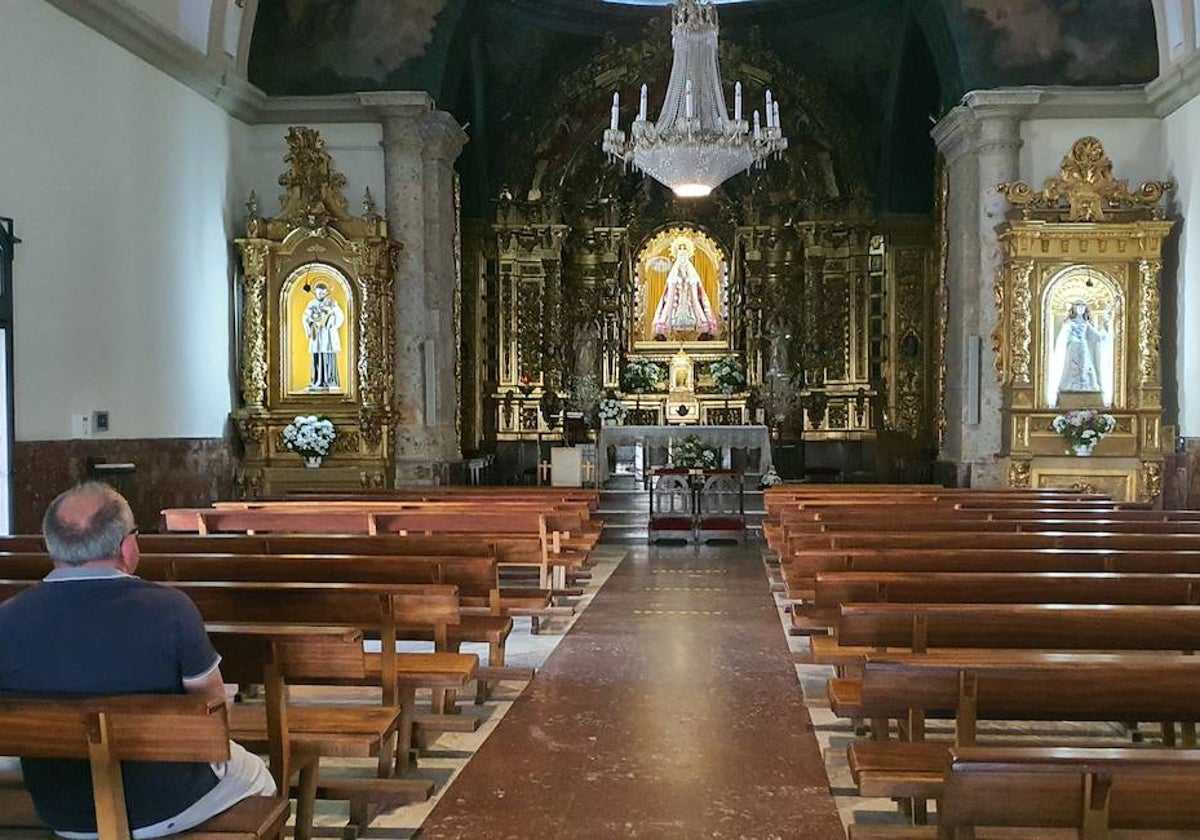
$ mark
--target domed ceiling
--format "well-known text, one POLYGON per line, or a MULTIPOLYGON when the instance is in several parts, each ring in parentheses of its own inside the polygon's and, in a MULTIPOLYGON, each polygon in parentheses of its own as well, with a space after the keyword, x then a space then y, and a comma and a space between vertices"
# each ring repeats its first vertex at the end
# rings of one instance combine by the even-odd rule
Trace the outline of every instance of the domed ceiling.
MULTIPOLYGON (((881 209, 926 210, 932 150, 928 126, 968 90, 1024 84, 1112 85, 1147 82, 1158 75, 1156 29, 1150 0, 748 0, 721 3, 722 42, 771 52, 795 72, 824 89, 857 124, 879 196, 900 192, 898 200, 882 199, 881 209), (915 202, 904 198, 905 191, 916 184, 925 197, 915 202)), ((249 61, 249 80, 272 95, 309 95, 397 89, 424 89, 469 128, 472 141, 461 162, 467 210, 483 214, 503 179, 504 162, 495 158, 500 141, 524 130, 553 97, 548 89, 614 45, 669 41, 668 0, 260 0, 249 61)), ((665 62, 660 77, 645 80, 661 92, 670 70, 665 62)), ((723 69, 730 85, 735 77, 729 67, 723 69)), ((597 88, 596 97, 607 98, 611 92, 597 88)))

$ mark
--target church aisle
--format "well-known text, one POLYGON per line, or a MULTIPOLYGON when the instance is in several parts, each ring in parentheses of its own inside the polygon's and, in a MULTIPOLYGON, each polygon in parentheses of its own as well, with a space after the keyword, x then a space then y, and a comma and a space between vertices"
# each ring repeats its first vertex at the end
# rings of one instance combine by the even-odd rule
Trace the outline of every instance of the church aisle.
POLYGON ((582 838, 800 838, 822 840, 844 837, 769 587, 756 548, 636 548, 628 556, 428 818, 418 836, 424 840, 525 837, 582 838))

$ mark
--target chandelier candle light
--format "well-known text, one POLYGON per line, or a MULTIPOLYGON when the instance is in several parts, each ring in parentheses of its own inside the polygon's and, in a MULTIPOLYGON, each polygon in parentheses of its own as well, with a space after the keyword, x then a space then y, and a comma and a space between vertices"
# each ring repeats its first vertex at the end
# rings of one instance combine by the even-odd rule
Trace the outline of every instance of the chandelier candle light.
POLYGON ((631 126, 629 138, 620 127, 620 92, 614 92, 610 128, 604 133, 602 148, 612 158, 637 169, 672 189, 679 198, 707 197, 714 188, 740 172, 764 167, 769 159, 787 150, 788 142, 782 133, 779 104, 768 89, 765 95, 765 122, 757 109, 753 114, 753 129, 743 118, 743 98, 741 82, 735 85, 733 120, 729 119, 719 65, 717 9, 710 0, 677 0, 673 8, 672 38, 674 58, 665 101, 657 122, 648 121, 648 86, 642 85, 638 117, 631 126))

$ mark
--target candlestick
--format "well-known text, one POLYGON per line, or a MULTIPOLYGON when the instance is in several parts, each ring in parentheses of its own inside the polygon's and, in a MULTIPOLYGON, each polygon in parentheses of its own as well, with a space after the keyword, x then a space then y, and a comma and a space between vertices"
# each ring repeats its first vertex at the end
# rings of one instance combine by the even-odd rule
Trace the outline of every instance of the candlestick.
POLYGON ((756 109, 753 113, 753 124, 754 138, 756 141, 761 139, 761 131, 760 112, 756 109))
POLYGON ((765 96, 765 107, 766 127, 769 128, 773 127, 773 116, 774 112, 773 105, 773 99, 772 92, 768 89, 765 96))
POLYGON ((619 126, 619 92, 614 92, 611 117, 611 130, 617 130, 619 126))
POLYGON ((737 82, 735 85, 735 121, 740 123, 742 119, 743 105, 743 92, 741 83, 737 82))
POLYGON ((648 119, 648 85, 643 84, 641 88, 640 101, 639 120, 644 121, 648 119))

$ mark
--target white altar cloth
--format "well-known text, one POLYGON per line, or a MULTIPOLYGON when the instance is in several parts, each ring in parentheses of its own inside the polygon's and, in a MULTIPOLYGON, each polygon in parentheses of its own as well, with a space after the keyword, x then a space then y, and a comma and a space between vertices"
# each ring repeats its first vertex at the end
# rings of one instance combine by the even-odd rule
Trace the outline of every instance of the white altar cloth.
POLYGON ((599 429, 598 463, 601 485, 609 476, 609 459, 607 455, 609 447, 637 447, 637 461, 643 465, 648 464, 648 451, 653 447, 666 447, 670 449, 678 442, 690 436, 696 436, 707 445, 721 450, 723 468, 730 466, 731 449, 760 450, 757 465, 750 456, 747 472, 758 475, 767 472, 772 464, 770 436, 767 426, 695 426, 606 426, 599 429))

